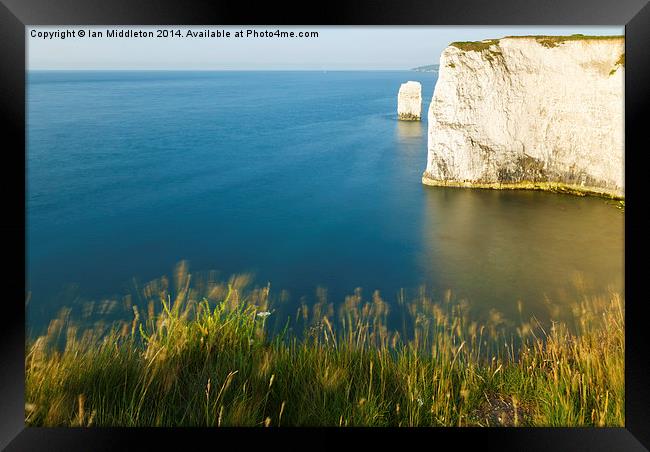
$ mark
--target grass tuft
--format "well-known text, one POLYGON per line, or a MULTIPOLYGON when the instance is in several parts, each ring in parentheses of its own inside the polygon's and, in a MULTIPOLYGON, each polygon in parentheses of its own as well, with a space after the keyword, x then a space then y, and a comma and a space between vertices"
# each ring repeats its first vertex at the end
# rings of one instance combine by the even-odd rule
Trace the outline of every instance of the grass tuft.
POLYGON ((458 48, 464 51, 476 51, 481 52, 485 50, 489 50, 489 47, 493 45, 498 45, 500 40, 498 39, 487 39, 489 40, 477 41, 466 41, 452 42, 450 45, 458 48))

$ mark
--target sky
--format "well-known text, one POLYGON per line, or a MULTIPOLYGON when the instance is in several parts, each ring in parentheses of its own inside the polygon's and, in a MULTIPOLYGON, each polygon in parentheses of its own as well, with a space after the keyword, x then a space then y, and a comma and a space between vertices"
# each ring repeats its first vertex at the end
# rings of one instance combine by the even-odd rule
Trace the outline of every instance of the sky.
POLYGON ((497 26, 469 27, 449 26, 413 27, 383 26, 303 26, 217 26, 203 27, 175 26, 124 26, 27 27, 27 70, 396 70, 402 70, 424 65, 438 64, 441 51, 452 41, 471 41, 515 35, 620 35, 624 34, 624 26, 562 26, 497 26), (295 32, 317 31, 318 37, 303 38, 235 37, 235 33, 240 30, 270 31, 295 32), (157 33, 158 29, 180 31, 183 37, 124 38, 107 36, 107 30, 139 30, 157 33), (188 31, 230 31, 231 37, 214 38, 186 37, 188 31), (75 32, 75 36, 49 38, 49 32, 75 32), (89 37, 92 31, 103 33, 103 37, 89 37), (79 30, 83 30, 85 36, 79 37, 79 30))

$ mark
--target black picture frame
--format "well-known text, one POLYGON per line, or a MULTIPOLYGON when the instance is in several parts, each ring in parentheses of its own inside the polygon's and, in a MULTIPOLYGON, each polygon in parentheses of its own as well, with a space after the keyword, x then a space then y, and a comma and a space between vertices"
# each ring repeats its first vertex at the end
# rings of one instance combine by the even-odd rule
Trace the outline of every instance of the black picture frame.
POLYGON ((401 440, 415 441, 422 440, 434 447, 442 436, 456 447, 473 443, 479 446, 504 450, 647 450, 650 446, 650 362, 645 347, 648 337, 642 312, 645 301, 640 295, 643 267, 640 263, 646 248, 642 191, 644 186, 642 159, 648 145, 645 139, 650 95, 650 6, 646 0, 551 0, 507 0, 496 3, 478 0, 450 1, 438 4, 421 0, 387 2, 368 0, 349 2, 339 0, 285 8, 274 2, 253 6, 246 2, 149 0, 137 2, 126 0, 2 0, 0 7, 0 90, 2 97, 0 108, 5 131, 3 135, 2 222, 4 261, 9 264, 3 283, 10 286, 4 294, 3 320, 0 332, 0 446, 9 450, 105 450, 158 449, 176 442, 206 440, 214 447, 227 447, 223 439, 243 441, 247 448, 252 440, 280 440, 290 448, 319 446, 334 447, 352 434, 363 434, 366 448, 406 434, 401 440), (25 298, 25 97, 26 25, 103 25, 201 25, 205 24, 344 25, 624 25, 626 34, 625 83, 626 211, 625 286, 631 300, 626 306, 626 408, 624 428, 475 428, 404 429, 325 429, 310 431, 305 441, 295 438, 296 429, 248 429, 244 438, 238 429, 178 429, 26 428, 24 422, 24 403, 25 309, 20 300, 25 298))

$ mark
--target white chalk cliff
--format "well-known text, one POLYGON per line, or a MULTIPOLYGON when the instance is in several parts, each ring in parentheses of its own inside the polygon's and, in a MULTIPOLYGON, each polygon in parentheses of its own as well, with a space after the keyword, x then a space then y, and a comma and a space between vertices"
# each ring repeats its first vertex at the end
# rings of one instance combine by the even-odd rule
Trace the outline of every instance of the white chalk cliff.
POLYGON ((452 43, 441 54, 439 75, 428 114, 428 162, 422 180, 424 184, 494 188, 530 188, 593 193, 624 198, 624 37, 589 37, 575 35, 568 37, 513 37, 477 42, 452 43))
POLYGON ((421 106, 422 102, 421 89, 421 83, 414 81, 408 81, 408 82, 401 84, 398 94, 398 118, 402 120, 421 120, 421 106))

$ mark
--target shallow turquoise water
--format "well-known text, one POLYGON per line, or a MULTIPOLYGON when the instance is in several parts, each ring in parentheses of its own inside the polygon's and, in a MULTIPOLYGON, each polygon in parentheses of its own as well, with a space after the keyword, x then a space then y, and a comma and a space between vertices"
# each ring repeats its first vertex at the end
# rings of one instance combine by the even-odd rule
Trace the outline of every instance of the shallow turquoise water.
POLYGON ((426 124, 396 121, 396 97, 400 83, 410 80, 422 81, 425 111, 435 85, 434 73, 383 72, 31 72, 28 76, 27 223, 27 260, 30 327, 39 328, 65 304, 127 293, 136 279, 143 282, 170 272, 177 261, 188 258, 192 270, 219 270, 221 275, 253 272, 257 283, 289 291, 289 303, 313 300, 316 286, 327 287, 330 300, 336 302, 360 286, 368 294, 377 288, 390 304, 401 287, 413 291, 423 284, 439 295, 449 288, 455 296, 468 299, 479 313, 494 308, 514 316, 519 298, 531 314, 548 317, 545 297, 561 302, 573 297, 577 280, 591 293, 623 289, 623 213, 604 199, 533 192, 508 192, 426 187, 419 182, 426 163, 426 124))

